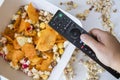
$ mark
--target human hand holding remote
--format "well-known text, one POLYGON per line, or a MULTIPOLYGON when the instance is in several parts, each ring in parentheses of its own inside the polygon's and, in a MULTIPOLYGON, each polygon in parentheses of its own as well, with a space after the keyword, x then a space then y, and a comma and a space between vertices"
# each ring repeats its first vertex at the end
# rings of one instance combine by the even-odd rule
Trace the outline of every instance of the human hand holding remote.
POLYGON ((95 53, 97 57, 101 62, 107 66, 111 67, 112 68, 120 73, 120 44, 116 38, 109 33, 105 31, 103 31, 99 29, 92 29, 90 32, 90 34, 94 36, 97 40, 97 41, 93 38, 90 36, 86 34, 82 34, 80 37, 82 41, 92 49, 95 53))

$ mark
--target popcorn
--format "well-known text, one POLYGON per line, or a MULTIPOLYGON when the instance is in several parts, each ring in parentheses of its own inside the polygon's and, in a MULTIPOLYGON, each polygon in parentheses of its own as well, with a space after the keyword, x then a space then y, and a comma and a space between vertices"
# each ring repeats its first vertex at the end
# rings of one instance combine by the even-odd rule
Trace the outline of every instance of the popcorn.
POLYGON ((44 11, 42 10, 40 10, 39 13, 40 16, 43 16, 44 15, 44 11))
POLYGON ((57 52, 58 48, 59 47, 55 44, 53 47, 53 52, 57 52))
POLYGON ((16 70, 18 70, 20 67, 18 65, 14 66, 12 62, 10 62, 10 66, 16 70))
POLYGON ((42 77, 43 80, 47 80, 48 76, 49 75, 42 74, 44 75, 39 76, 42 77))
POLYGON ((5 44, 7 41, 8 40, 4 37, 3 36, 0 40, 1 43, 5 44))
POLYGON ((30 37, 17 37, 17 41, 20 46, 22 46, 26 43, 32 43, 32 38, 30 37))
POLYGON ((57 44, 58 48, 62 49, 63 47, 64 49, 64 47, 63 43, 59 43, 57 44))
POLYGON ((28 71, 27 75, 29 76, 33 76, 32 72, 30 71, 28 71))
POLYGON ((33 76, 33 80, 40 80, 40 78, 38 74, 37 74, 33 76))
POLYGON ((27 4, 25 7, 24 5, 24 10, 26 10, 27 12, 28 6, 27 4))
POLYGON ((112 0, 87 0, 87 4, 95 7, 92 7, 96 10, 94 11, 97 12, 101 13, 101 16, 102 22, 101 22, 105 29, 111 33, 114 34, 113 29, 114 29, 114 25, 110 18, 110 16, 113 4, 114 4, 114 1, 112 0))
POLYGON ((45 73, 41 71, 38 72, 39 75, 43 75, 45 73))
POLYGON ((29 19, 26 19, 25 22, 31 23, 33 22, 29 19))
POLYGON ((6 55, 8 54, 8 50, 6 46, 2 48, 4 49, 3 50, 6 55))
POLYGON ((78 18, 82 20, 86 20, 86 19, 88 16, 90 12, 89 10, 85 10, 83 13, 79 13, 75 16, 78 18))
POLYGON ((42 22, 41 24, 40 22, 40 29, 45 29, 46 28, 46 24, 42 22))
POLYGON ((64 45, 64 49, 65 48, 69 45, 69 41, 65 41, 63 45, 64 45))
POLYGON ((27 74, 29 70, 28 65, 24 65, 23 67, 22 65, 23 71, 23 72, 27 74))
POLYGON ((76 9, 78 6, 78 4, 72 1, 67 1, 69 2, 60 2, 60 5, 64 5, 65 6, 67 11, 69 11, 73 9, 76 9))
POLYGON ((55 60, 59 57, 59 53, 57 52, 55 52, 53 58, 55 60))
POLYGON ((23 14, 22 12, 22 18, 25 18, 27 14, 25 11, 23 14))
POLYGON ((35 73, 38 73, 38 70, 37 70, 33 67, 31 71, 32 71, 33 75, 35 73))
POLYGON ((11 24, 7 26, 11 29, 13 29, 14 25, 13 27, 13 24, 11 24))
POLYGON ((41 36, 41 32, 39 31, 37 34, 38 38, 39 37, 41 36))
POLYGON ((59 49, 60 56, 61 55, 64 53, 64 49, 59 49))
POLYGON ((52 69, 52 68, 51 64, 48 68, 51 69, 52 69))
POLYGON ((18 20, 16 19, 20 16, 18 15, 13 15, 12 20, 18 20))
POLYGON ((47 16, 48 14, 48 12, 46 10, 44 13, 44 16, 47 16))
POLYGON ((60 57, 57 57, 56 60, 58 63, 60 61, 60 57))
POLYGON ((50 75, 50 72, 49 71, 45 71, 44 74, 46 75, 50 75))

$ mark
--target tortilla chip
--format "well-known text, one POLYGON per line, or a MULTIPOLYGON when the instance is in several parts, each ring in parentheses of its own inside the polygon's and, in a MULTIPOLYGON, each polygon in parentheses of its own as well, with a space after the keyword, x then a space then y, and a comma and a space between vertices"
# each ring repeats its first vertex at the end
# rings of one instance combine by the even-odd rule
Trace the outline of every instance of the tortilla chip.
POLYGON ((40 63, 44 60, 42 58, 35 56, 37 57, 35 57, 31 59, 30 58, 31 64, 31 65, 35 66, 34 65, 42 64, 40 63))
POLYGON ((30 23, 24 21, 26 20, 22 19, 20 24, 18 32, 19 32, 19 33, 23 31, 29 26, 30 26, 30 23))
POLYGON ((36 31, 35 30, 29 31, 25 30, 24 35, 26 36, 30 36, 31 37, 36 36, 36 31))
POLYGON ((33 44, 25 43, 27 44, 23 45, 22 50, 25 54, 25 58, 26 57, 29 59, 31 59, 37 56, 36 49, 35 49, 33 44))
POLYGON ((34 35, 33 40, 34 44, 37 45, 39 41, 39 37, 35 36, 34 35))
POLYGON ((47 59, 42 61, 42 63, 37 65, 36 64, 36 69, 43 71, 51 71, 51 69, 49 67, 50 65, 53 60, 53 53, 44 53, 47 57, 47 59))
POLYGON ((49 69, 50 63, 46 60, 45 60, 41 63, 43 64, 40 64, 36 65, 36 69, 42 71, 51 71, 50 67, 49 69))
POLYGON ((22 59, 24 58, 24 53, 22 51, 18 50, 14 50, 12 57, 12 62, 14 66, 18 65, 18 62, 22 59))
POLYGON ((6 58, 6 59, 11 61, 12 59, 12 57, 14 49, 13 45, 9 44, 7 44, 8 55, 7 53, 6 58))
POLYGON ((63 38, 59 33, 57 36, 56 43, 63 43, 65 40, 64 36, 63 38))
POLYGON ((20 49, 21 47, 18 43, 16 39, 13 41, 14 50, 15 49, 20 49))
POLYGON ((7 44, 7 47, 6 45, 8 52, 9 52, 13 50, 14 49, 13 45, 9 44, 7 44))
POLYGON ((35 8, 33 6, 31 2, 28 6, 27 12, 30 19, 32 20, 33 24, 37 23, 39 19, 39 14, 35 8))
POLYGON ((14 25, 14 30, 17 31, 20 25, 21 19, 20 15, 15 22, 14 25))
POLYGON ((55 35, 58 35, 58 32, 57 32, 51 27, 47 24, 45 22, 46 26, 46 29, 50 29, 50 30, 55 32, 55 35))
POLYGON ((11 28, 6 27, 3 33, 1 34, 9 40, 9 41, 13 41, 14 39, 14 34, 15 34, 14 30, 9 29, 11 28))
POLYGON ((7 38, 8 42, 7 40, 8 43, 13 43, 13 42, 12 38, 4 34, 1 34, 6 38, 7 38))
POLYGON ((37 49, 41 51, 46 51, 52 49, 52 48, 54 45, 56 40, 56 36, 54 31, 50 29, 46 29, 41 31, 41 36, 40 37, 37 45, 36 48, 37 49))

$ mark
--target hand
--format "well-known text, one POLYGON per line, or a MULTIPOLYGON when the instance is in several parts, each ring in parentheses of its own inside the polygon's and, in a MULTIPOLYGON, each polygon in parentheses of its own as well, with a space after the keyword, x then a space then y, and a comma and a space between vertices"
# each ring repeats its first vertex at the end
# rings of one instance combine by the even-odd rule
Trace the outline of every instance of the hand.
POLYGON ((113 36, 109 33, 108 32, 97 29, 94 29, 90 31, 90 34, 94 36, 94 37, 98 39, 96 40, 90 36, 86 34, 82 34, 81 36, 81 40, 92 49, 95 53, 97 57, 101 62, 107 66, 108 66, 118 71, 119 73, 120 71, 120 44, 114 36, 113 36))

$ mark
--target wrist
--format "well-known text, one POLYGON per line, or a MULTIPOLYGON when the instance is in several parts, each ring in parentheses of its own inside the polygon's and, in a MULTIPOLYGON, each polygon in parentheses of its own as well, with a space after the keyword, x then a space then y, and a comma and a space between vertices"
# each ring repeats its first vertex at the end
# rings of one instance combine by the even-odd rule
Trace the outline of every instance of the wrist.
POLYGON ((119 72, 120 74, 120 55, 119 55, 115 57, 112 62, 113 62, 111 66, 110 67, 115 70, 119 72))

